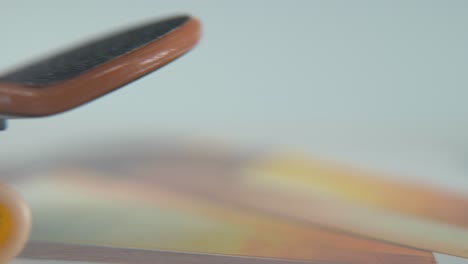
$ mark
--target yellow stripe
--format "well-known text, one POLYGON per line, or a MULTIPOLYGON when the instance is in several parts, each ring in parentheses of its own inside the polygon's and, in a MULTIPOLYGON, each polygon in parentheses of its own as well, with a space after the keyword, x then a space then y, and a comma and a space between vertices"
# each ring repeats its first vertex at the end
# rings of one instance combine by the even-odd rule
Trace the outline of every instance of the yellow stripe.
MULTIPOLYGON (((333 228, 368 237, 423 249, 468 257, 468 228, 450 224, 430 218, 411 213, 411 209, 432 210, 436 213, 443 214, 435 209, 430 209, 431 205, 415 196, 404 185, 361 173, 356 170, 348 170, 332 166, 291 155, 284 155, 263 160, 253 165, 247 170, 248 176, 245 183, 246 188, 254 189, 265 195, 271 195, 271 204, 256 205, 265 209, 287 217, 333 228), (397 210, 401 207, 406 206, 411 202, 410 210, 397 210)), ((430 192, 425 192, 420 195, 429 198, 430 192)), ((451 203, 445 206, 453 206, 451 203)))

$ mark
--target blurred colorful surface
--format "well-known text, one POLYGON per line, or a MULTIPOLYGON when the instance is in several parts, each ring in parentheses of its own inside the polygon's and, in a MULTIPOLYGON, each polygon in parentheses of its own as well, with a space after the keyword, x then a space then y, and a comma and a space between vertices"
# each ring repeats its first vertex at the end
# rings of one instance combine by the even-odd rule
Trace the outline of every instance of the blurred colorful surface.
POLYGON ((369 172, 292 155, 273 155, 267 151, 239 151, 207 144, 166 144, 159 145, 133 145, 122 150, 121 146, 100 147, 98 152, 85 148, 68 157, 61 157, 52 162, 45 162, 32 170, 16 171, 14 184, 30 203, 35 217, 32 236, 33 241, 175 251, 313 261, 320 263, 338 262, 357 263, 433 263, 432 251, 466 257, 467 225, 467 198, 441 191, 434 187, 394 181, 384 176, 376 177, 369 172))

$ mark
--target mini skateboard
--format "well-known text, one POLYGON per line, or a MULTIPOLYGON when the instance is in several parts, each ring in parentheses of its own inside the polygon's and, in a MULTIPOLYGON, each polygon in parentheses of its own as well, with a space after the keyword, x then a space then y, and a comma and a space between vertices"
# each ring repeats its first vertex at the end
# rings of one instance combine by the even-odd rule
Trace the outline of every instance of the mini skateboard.
MULTIPOLYGON (((200 35, 200 24, 197 19, 184 15, 180 15, 148 23, 120 31, 90 42, 82 44, 63 52, 0 75, 0 130, 6 130, 6 119, 38 117, 53 115, 75 108, 113 91, 160 68, 186 53, 198 42, 200 35)), ((13 258, 21 251, 27 241, 31 223, 31 214, 28 207, 16 192, 4 184, 0 184, 0 263, 4 263, 13 258)))

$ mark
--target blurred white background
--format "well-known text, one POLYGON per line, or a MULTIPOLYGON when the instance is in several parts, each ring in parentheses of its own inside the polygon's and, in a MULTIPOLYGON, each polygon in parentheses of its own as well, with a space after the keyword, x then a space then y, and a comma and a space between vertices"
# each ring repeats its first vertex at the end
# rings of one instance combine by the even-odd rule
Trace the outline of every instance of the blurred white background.
POLYGON ((428 182, 457 191, 468 192, 468 29, 468 1, 462 1, 259 1, 163 1, 159 0, 107 1, 85 0, 76 1, 48 0, 38 1, 0 0, 1 61, 0 70, 5 70, 34 58, 121 27, 172 14, 188 13, 200 18, 204 27, 204 38, 195 50, 161 70, 85 106, 61 115, 33 120, 11 120, 7 131, 0 133, 0 159, 2 163, 25 162, 72 150, 75 145, 102 140, 123 140, 134 137, 173 135, 213 139, 248 146, 265 146, 306 153, 312 157, 330 159, 390 173, 396 177, 428 182))
MULTIPOLYGON (((313 157, 335 160, 390 173, 396 177, 427 182, 456 191, 468 192, 468 30, 468 1, 370 1, 247 1, 163 1, 159 0, 107 1, 85 0, 76 1, 48 0, 36 1, 0 0, 1 61, 0 70, 5 70, 30 59, 122 27, 159 17, 177 13, 191 13, 203 22, 204 35, 201 43, 194 51, 159 71, 85 106, 61 115, 33 120, 12 120, 8 131, 0 133, 0 163, 7 164, 37 160, 64 152, 71 152, 75 146, 101 140, 118 142, 129 138, 172 135, 213 139, 246 146, 264 146, 307 153, 313 157)), ((439 263, 465 263, 460 259, 438 255, 439 263)))

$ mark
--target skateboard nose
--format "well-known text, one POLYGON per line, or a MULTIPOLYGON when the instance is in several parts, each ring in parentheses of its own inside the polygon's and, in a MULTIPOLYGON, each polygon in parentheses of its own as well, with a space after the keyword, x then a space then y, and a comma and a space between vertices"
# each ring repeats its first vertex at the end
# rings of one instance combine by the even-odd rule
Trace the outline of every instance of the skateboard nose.
POLYGON ((120 31, 75 47, 68 50, 12 71, 0 76, 0 119, 12 117, 35 117, 56 114, 74 108, 106 94, 160 68, 186 53, 197 43, 200 36, 200 23, 190 16, 182 15, 148 23, 120 31))
POLYGON ((175 29, 180 27, 186 23, 190 18, 189 16, 178 16, 150 23, 114 33, 100 39, 94 40, 76 47, 64 52, 49 57, 8 73, 0 77, 0 82, 7 82, 19 84, 37 88, 43 87, 73 78, 93 68, 140 48, 153 41, 157 40, 175 29))

